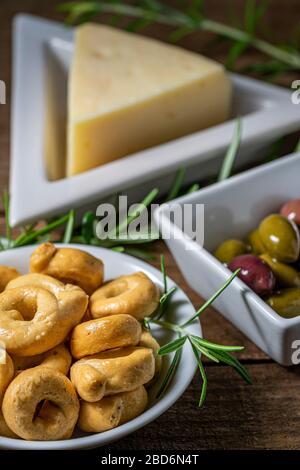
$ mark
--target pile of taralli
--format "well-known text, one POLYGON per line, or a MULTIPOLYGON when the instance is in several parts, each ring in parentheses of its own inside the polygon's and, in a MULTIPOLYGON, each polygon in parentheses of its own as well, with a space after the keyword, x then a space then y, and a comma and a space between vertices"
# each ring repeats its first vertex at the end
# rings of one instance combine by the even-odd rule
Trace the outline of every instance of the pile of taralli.
POLYGON ((0 337, 2 353, 0 368, 0 436, 30 440, 58 440, 72 438, 76 424, 81 431, 98 433, 111 429, 140 415, 146 409, 148 398, 146 388, 158 374, 161 364, 158 354, 159 345, 150 333, 142 328, 141 321, 155 311, 159 302, 159 289, 144 273, 139 272, 104 283, 103 262, 80 249, 57 247, 50 243, 44 243, 34 250, 30 259, 29 274, 21 275, 12 267, 0 266, 0 337))

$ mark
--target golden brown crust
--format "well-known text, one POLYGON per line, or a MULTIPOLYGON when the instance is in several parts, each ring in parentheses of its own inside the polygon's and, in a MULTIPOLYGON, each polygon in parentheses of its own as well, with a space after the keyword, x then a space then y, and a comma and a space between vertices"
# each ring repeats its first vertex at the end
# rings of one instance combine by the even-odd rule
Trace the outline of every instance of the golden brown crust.
POLYGON ((70 381, 66 376, 55 370, 44 366, 39 366, 34 368, 23 371, 11 382, 6 391, 3 401, 2 409, 5 420, 11 430, 23 439, 32 440, 57 440, 70 438, 72 434, 78 418, 79 412, 79 402, 74 387, 70 381))
POLYGON ((2 403, 2 402, 5 391, 12 380, 14 376, 14 366, 13 361, 6 351, 3 351, 3 354, 1 358, 0 371, 0 408, 2 403))
POLYGON ((81 359, 73 364, 70 374, 72 382, 81 398, 87 401, 94 402, 100 400, 103 396, 110 395, 132 390, 148 382, 153 378, 155 371, 155 364, 153 352, 150 348, 130 347, 108 351, 81 359))
POLYGON ((43 243, 34 250, 30 258, 30 272, 47 274, 63 282, 77 285, 83 289, 90 296, 96 289, 102 285, 103 281, 103 262, 86 252, 76 248, 58 248, 51 243, 43 243))
POLYGON ((142 272, 138 272, 127 276, 122 276, 108 283, 96 290, 90 298, 89 306, 91 314, 94 318, 98 318, 111 315, 120 314, 127 314, 131 315, 139 320, 151 315, 157 308, 159 301, 159 291, 157 287, 146 274, 142 272))
POLYGON ((88 299, 83 290, 76 286, 64 284, 48 276, 41 274, 29 274, 18 277, 9 283, 4 292, 0 294, 0 338, 4 343, 9 353, 21 356, 31 356, 45 352, 63 342, 71 330, 81 319, 86 311, 88 299))
POLYGON ((9 282, 19 276, 20 276, 20 273, 13 267, 8 266, 4 265, 0 265, 0 292, 2 292, 6 287, 9 282))
POLYGON ((78 425, 81 430, 87 432, 102 432, 114 428, 131 420, 138 416, 144 411, 147 406, 148 398, 147 393, 144 387, 141 386, 131 391, 120 393, 113 396, 106 397, 99 401, 94 403, 90 403, 85 401, 81 402, 78 425))
POLYGON ((54 369, 64 374, 64 375, 68 375, 69 370, 72 362, 72 357, 65 345, 62 344, 44 353, 34 356, 14 356, 13 360, 15 368, 15 373, 20 373, 24 370, 41 365, 43 365, 54 369))
POLYGON ((149 330, 143 329, 140 340, 139 345, 139 346, 144 347, 146 347, 152 349, 154 355, 155 363, 155 374, 152 380, 146 385, 151 385, 157 378, 160 372, 162 364, 162 356, 158 355, 158 352, 160 348, 160 346, 156 339, 153 336, 149 330))
POLYGON ((19 435, 18 437, 8 426, 4 418, 2 411, 0 409, 0 436, 9 438, 18 439, 19 439, 19 435))
POLYGON ((138 321, 132 316, 124 314, 123 314, 95 319, 77 325, 73 330, 70 344, 72 355, 75 359, 79 359, 83 357, 111 349, 122 347, 137 345, 140 339, 141 333, 141 327, 138 321))
POLYGON ((4 351, 1 357, 0 372, 0 436, 12 438, 18 438, 10 429, 7 425, 4 418, 1 410, 3 398, 6 390, 8 386, 12 380, 14 376, 14 365, 12 360, 10 356, 4 351))

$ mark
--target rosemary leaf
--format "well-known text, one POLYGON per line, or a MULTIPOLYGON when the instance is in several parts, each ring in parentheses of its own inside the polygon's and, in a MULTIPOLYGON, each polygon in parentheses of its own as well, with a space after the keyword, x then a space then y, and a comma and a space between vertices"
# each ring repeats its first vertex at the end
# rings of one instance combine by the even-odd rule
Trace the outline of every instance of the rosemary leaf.
POLYGON ((190 324, 206 310, 216 299, 229 285, 235 278, 238 274, 240 270, 241 269, 237 269, 228 279, 221 288, 208 299, 189 320, 182 325, 183 328, 190 324))
POLYGON ((201 187, 200 184, 196 183, 195 183, 191 185, 188 189, 186 193, 187 194, 188 194, 198 191, 200 188, 201 187))
POLYGON ((218 177, 218 181, 222 181, 226 179, 231 175, 234 162, 240 145, 241 139, 241 133, 242 129, 241 118, 237 118, 236 124, 234 133, 233 138, 229 146, 224 159, 221 170, 218 177))
POLYGON ((179 338, 171 342, 170 342, 163 346, 159 349, 158 354, 162 356, 170 353, 182 348, 187 338, 187 336, 183 336, 179 338))
POLYGON ((151 190, 134 211, 132 211, 124 221, 120 222, 120 223, 112 233, 108 234, 108 238, 114 238, 116 237, 125 230, 126 230, 130 223, 140 216, 141 212, 146 208, 157 198, 159 191, 157 188, 155 188, 151 190))
POLYGON ((164 305, 166 302, 176 290, 176 287, 175 286, 173 287, 163 294, 160 299, 160 304, 164 305))
POLYGON ((169 386, 173 378, 179 364, 181 357, 182 353, 182 349, 178 349, 175 353, 169 368, 159 389, 156 395, 156 399, 158 399, 165 393, 169 386))
POLYGON ((166 294, 168 289, 167 280, 166 270, 165 265, 165 256, 162 254, 160 258, 161 274, 162 272, 163 278, 164 290, 164 294, 166 294))
POLYGON ((5 215, 5 223, 6 233, 6 237, 10 242, 11 238, 11 228, 9 218, 10 220, 10 206, 9 195, 7 191, 5 190, 3 193, 2 201, 5 215))
POLYGON ((86 244, 90 244, 90 242, 94 234, 94 227, 95 215, 93 212, 89 211, 83 215, 81 229, 81 234, 86 244))
POLYGON ((175 176, 175 178, 171 188, 165 200, 165 202, 167 202, 174 199, 178 196, 180 190, 184 179, 185 173, 186 171, 184 167, 180 167, 177 172, 175 176))
POLYGON ((190 341, 198 366, 202 378, 203 384, 202 382, 201 393, 199 403, 199 408, 202 406, 205 401, 207 389, 207 377, 199 354, 197 349, 191 341, 190 341))
POLYGON ((60 226, 63 225, 68 222, 69 218, 69 214, 66 215, 48 224, 40 229, 33 231, 26 235, 22 235, 16 239, 13 243, 13 247, 17 247, 25 245, 34 242, 40 237, 47 234, 48 233, 50 233, 60 226))
POLYGON ((300 139, 299 139, 294 150, 294 153, 300 152, 300 139))
POLYGON ((75 211, 71 209, 68 215, 68 220, 66 226, 65 233, 64 231, 63 243, 70 243, 70 241, 71 241, 74 228, 75 215, 75 211))
POLYGON ((199 352, 203 354, 210 359, 215 362, 218 363, 219 361, 210 351, 203 346, 202 346, 194 340, 194 338, 190 336, 189 338, 191 342, 199 352))
POLYGON ((206 340, 196 336, 191 335, 191 339, 201 346, 203 346, 209 349, 215 350, 228 351, 240 351, 244 350, 244 346, 230 346, 222 345, 210 342, 206 340))
POLYGON ((116 246, 111 248, 112 250, 113 251, 121 253, 125 252, 125 248, 122 246, 116 246))
POLYGON ((235 369, 238 373, 248 384, 252 384, 252 380, 250 376, 247 371, 238 360, 228 353, 224 351, 214 351, 214 355, 222 362, 230 366, 235 369))

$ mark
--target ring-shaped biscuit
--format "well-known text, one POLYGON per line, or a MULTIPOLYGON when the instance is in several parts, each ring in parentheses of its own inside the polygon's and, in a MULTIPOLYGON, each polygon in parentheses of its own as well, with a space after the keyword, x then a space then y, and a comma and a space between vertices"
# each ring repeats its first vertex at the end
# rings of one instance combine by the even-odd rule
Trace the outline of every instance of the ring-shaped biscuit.
POLYGON ((0 294, 0 337, 9 353, 20 356, 31 356, 45 352, 63 342, 70 331, 78 323, 85 313, 88 301, 87 296, 81 288, 71 285, 66 285, 48 276, 41 274, 28 274, 15 279, 8 284, 6 290, 0 294))
POLYGON ((117 314, 128 314, 133 316, 139 320, 151 315, 157 308, 159 301, 159 291, 157 287, 146 274, 142 272, 138 272, 130 275, 120 277, 104 285, 95 291, 90 298, 89 306, 92 317, 97 318, 117 314))
POLYGON ((4 350, 1 356, 0 371, 0 436, 12 438, 18 438, 10 429, 7 425, 1 410, 4 394, 8 386, 12 380, 14 376, 14 365, 12 360, 10 356, 4 350))
POLYGON ((15 373, 19 374, 24 370, 35 367, 39 365, 43 365, 54 369, 66 375, 68 374, 72 361, 71 355, 65 345, 62 344, 44 353, 34 356, 14 356, 13 361, 15 369, 15 373))
POLYGON ((32 440, 57 440, 70 438, 72 434, 78 418, 79 412, 79 402, 74 387, 68 378, 63 374, 51 368, 44 366, 39 366, 34 368, 25 370, 15 377, 6 390, 3 401, 2 409, 5 420, 11 430, 23 439, 32 440))
POLYGON ((15 268, 8 266, 4 265, 0 265, 0 292, 2 292, 6 287, 9 282, 19 276, 20 276, 20 274, 15 268))
POLYGON ((144 347, 152 349, 154 355, 155 363, 155 373, 153 379, 146 385, 148 386, 153 384, 153 383, 157 378, 160 372, 162 365, 162 357, 158 353, 160 346, 156 339, 153 336, 149 330, 143 329, 142 332, 139 344, 137 344, 141 347, 144 347))
POLYGON ((72 332, 70 344, 72 356, 77 359, 111 349, 129 346, 136 346, 140 340, 141 334, 141 325, 134 317, 124 314, 120 314, 91 320, 80 324, 75 327, 72 332))
POLYGON ((30 259, 30 272, 37 273, 42 273, 53 277, 65 283, 74 284, 79 286, 90 296, 103 282, 103 262, 87 252, 81 250, 76 248, 58 248, 51 243, 47 242, 40 245, 32 252, 30 259))
POLYGON ((6 351, 2 351, 1 357, 0 370, 0 407, 2 402, 5 391, 12 380, 14 376, 14 364, 12 359, 6 351))
POLYGON ((70 375, 72 381, 80 397, 85 401, 94 402, 100 400, 105 396, 133 390, 138 387, 149 382, 153 378, 155 371, 155 361, 152 349, 137 347, 128 347, 108 351, 81 359, 73 364, 71 368, 70 375))
POLYGON ((100 401, 93 403, 82 401, 81 400, 78 426, 82 431, 89 432, 102 432, 114 428, 131 420, 140 415, 145 409, 147 405, 148 399, 147 393, 144 387, 140 386, 134 390, 128 392, 124 392, 113 396, 105 397, 100 401))

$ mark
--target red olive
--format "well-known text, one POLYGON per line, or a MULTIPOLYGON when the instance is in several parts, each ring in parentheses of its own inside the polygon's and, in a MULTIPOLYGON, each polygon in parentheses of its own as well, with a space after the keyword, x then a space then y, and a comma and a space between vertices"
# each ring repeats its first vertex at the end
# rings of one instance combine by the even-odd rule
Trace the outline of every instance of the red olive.
POLYGON ((280 214, 288 219, 293 221, 298 225, 300 226, 300 199, 293 199, 295 200, 290 200, 281 207, 280 214))
POLYGON ((231 271, 235 271, 239 268, 241 269, 238 276, 244 282, 257 294, 261 296, 269 295, 275 287, 275 277, 272 271, 268 265, 262 260, 258 257, 254 255, 248 254, 244 254, 236 257, 228 266, 231 271))

